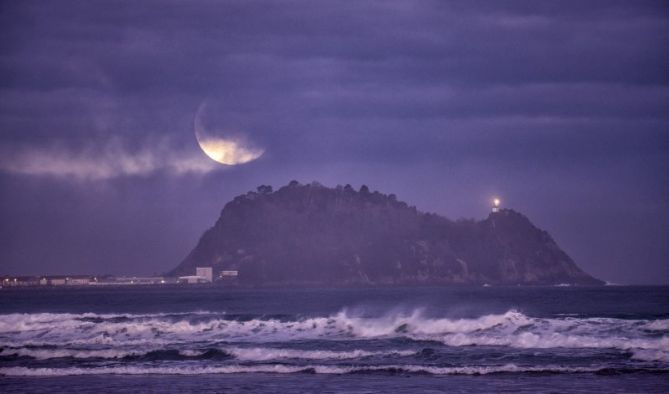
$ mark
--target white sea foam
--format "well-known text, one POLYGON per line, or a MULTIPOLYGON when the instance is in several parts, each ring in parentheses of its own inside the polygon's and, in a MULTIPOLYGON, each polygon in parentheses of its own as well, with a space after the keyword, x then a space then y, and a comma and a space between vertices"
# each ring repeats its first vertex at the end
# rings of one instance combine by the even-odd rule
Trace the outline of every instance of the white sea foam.
MULTIPOLYGON (((418 351, 412 350, 399 350, 369 351, 357 349, 346 351, 312 350, 305 350, 286 348, 252 347, 248 348, 242 347, 222 347, 217 349, 230 355, 239 360, 248 361, 262 361, 286 359, 319 360, 338 360, 355 359, 378 356, 408 356, 415 355, 418 351)), ((5 348, 0 351, 0 356, 8 356, 13 355, 29 357, 40 360, 63 358, 88 359, 96 358, 107 359, 120 359, 126 357, 141 357, 153 352, 167 349, 153 348, 140 350, 116 349, 70 349, 66 348, 50 349, 18 348, 5 348)), ((201 357, 210 349, 179 349, 178 354, 185 357, 201 357)))
POLYGON ((638 360, 645 361, 658 362, 669 363, 669 350, 647 349, 637 349, 633 351, 632 358, 638 360))
POLYGON ((229 348, 225 350, 239 360, 254 361, 261 361, 285 359, 322 360, 335 360, 356 359, 375 356, 409 356, 414 355, 418 352, 411 350, 367 351, 358 349, 347 351, 309 350, 304 350, 280 348, 271 348, 256 347, 252 348, 229 348))
MULTIPOLYGON (((111 358, 132 355, 135 350, 143 351, 169 347, 183 349, 182 344, 212 344, 224 342, 255 343, 318 339, 323 340, 386 338, 402 337, 418 340, 438 341, 450 346, 486 345, 520 348, 610 348, 624 350, 646 350, 669 351, 669 337, 661 332, 669 329, 669 320, 631 320, 627 319, 560 317, 556 318, 535 318, 513 310, 500 314, 492 314, 469 319, 430 318, 417 310, 410 313, 397 313, 376 317, 360 316, 344 311, 328 316, 286 320, 267 318, 257 318, 243 321, 232 319, 221 313, 203 312, 192 314, 99 315, 95 314, 22 314, 0 315, 0 346, 18 348, 47 345, 58 346, 56 350, 45 350, 41 357, 47 357, 65 348, 81 349, 78 354, 64 357, 98 357, 111 358), (102 350, 88 350, 91 346, 102 350)), ((327 353, 304 353, 296 358, 317 359, 327 353)), ((239 358, 254 351, 246 348, 238 351, 239 358)), ((280 358, 294 358, 284 348, 280 358)), ((348 356, 329 354, 330 358, 349 358, 348 356)), ((41 350, 30 349, 36 356, 41 350)))
POLYGON ((127 375, 147 375, 151 374, 168 375, 232 374, 249 373, 276 373, 280 374, 306 372, 313 372, 319 374, 344 374, 358 372, 365 372, 388 371, 410 373, 425 373, 437 375, 481 375, 495 373, 513 373, 536 372, 561 373, 595 372, 601 368, 595 367, 568 367, 556 365, 536 366, 531 367, 512 364, 489 366, 438 367, 434 366, 410 365, 354 366, 311 365, 299 366, 293 366, 281 364, 265 364, 261 365, 193 366, 163 367, 127 366, 100 367, 96 368, 38 368, 18 367, 0 368, 0 375, 11 376, 57 376, 80 375, 118 374, 127 375))
POLYGON ((206 351, 204 350, 182 349, 184 350, 179 350, 179 354, 186 357, 198 357, 204 355, 206 351))
POLYGON ((16 349, 8 348, 0 350, 0 356, 6 356, 13 355, 30 357, 35 359, 42 360, 61 358, 70 358, 83 359, 96 358, 113 359, 131 356, 138 356, 145 355, 149 351, 110 349, 98 349, 94 350, 82 349, 69 349, 65 348, 53 349, 17 348, 16 349))
POLYGON ((656 331, 665 331, 669 332, 669 319, 662 319, 660 320, 656 320, 648 323, 643 326, 644 329, 656 331))

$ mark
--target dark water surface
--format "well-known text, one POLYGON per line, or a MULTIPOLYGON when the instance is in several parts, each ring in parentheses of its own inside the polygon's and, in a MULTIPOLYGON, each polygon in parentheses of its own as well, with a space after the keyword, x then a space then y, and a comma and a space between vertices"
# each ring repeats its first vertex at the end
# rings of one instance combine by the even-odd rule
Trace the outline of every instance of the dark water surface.
POLYGON ((221 287, 176 287, 49 289, 0 289, 0 392, 354 392, 669 392, 669 287, 608 287, 489 287, 334 289, 228 289, 221 287))

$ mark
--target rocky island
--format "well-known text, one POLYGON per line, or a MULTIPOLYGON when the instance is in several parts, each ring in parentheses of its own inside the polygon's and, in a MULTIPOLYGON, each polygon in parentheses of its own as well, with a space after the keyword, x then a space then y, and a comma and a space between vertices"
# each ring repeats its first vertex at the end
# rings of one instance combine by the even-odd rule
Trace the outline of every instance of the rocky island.
POLYGON ((317 183, 303 184, 294 181, 274 192, 271 186, 259 186, 257 191, 238 196, 226 204, 214 226, 204 233, 197 245, 170 275, 190 275, 197 266, 211 266, 215 272, 234 270, 239 272, 239 283, 249 285, 323 285, 342 286, 365 285, 444 285, 461 284, 522 285, 546 285, 563 284, 596 285, 604 283, 583 272, 546 232, 536 227, 522 214, 510 209, 501 209, 482 220, 451 220, 435 214, 421 212, 390 194, 372 192, 364 185, 358 191, 348 185, 329 188, 317 183))

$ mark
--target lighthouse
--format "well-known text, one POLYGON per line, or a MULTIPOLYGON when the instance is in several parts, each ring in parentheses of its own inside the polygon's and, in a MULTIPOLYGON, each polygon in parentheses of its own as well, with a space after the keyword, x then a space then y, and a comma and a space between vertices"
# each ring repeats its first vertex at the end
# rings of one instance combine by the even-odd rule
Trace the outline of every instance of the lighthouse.
POLYGON ((492 201, 492 212, 495 213, 499 212, 501 201, 498 197, 494 197, 492 201))

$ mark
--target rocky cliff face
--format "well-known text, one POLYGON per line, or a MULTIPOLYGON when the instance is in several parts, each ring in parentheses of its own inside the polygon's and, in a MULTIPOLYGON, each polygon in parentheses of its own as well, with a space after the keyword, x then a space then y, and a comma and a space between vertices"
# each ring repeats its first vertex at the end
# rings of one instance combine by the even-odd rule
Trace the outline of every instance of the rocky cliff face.
POLYGON ((179 275, 192 274, 197 266, 214 266, 214 273, 223 270, 239 270, 239 282, 254 285, 276 285, 299 284, 305 285, 436 284, 602 284, 576 266, 572 259, 555 243, 548 233, 537 228, 522 214, 508 209, 490 215, 483 221, 453 221, 437 215, 422 213, 391 196, 369 191, 364 185, 358 192, 350 187, 328 188, 315 183, 304 186, 294 181, 274 192, 270 186, 259 186, 258 191, 239 196, 225 206, 214 227, 206 231, 195 248, 171 274, 179 275))

